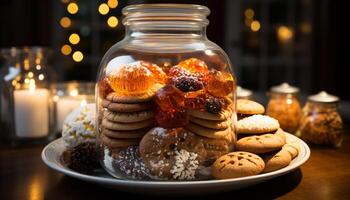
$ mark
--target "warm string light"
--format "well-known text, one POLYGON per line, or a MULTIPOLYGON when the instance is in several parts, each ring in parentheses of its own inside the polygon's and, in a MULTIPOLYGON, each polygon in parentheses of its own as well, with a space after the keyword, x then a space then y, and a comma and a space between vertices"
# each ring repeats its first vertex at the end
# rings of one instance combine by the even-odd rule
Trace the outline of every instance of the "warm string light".
POLYGON ((245 20, 244 18, 244 21, 245 25, 251 29, 251 31, 256 32, 260 30, 261 29, 261 25, 259 21, 255 19, 254 20, 255 15, 255 11, 253 9, 249 8, 244 11, 245 20))
POLYGON ((279 28, 278 26, 277 33, 278 39, 282 42, 287 42, 291 40, 294 34, 292 29, 286 26, 280 26, 279 28))
POLYGON ((80 41, 80 36, 76 33, 72 33, 69 37, 69 41, 70 43, 75 45, 79 43, 80 41))
POLYGON ((105 15, 108 14, 109 10, 109 8, 107 4, 103 3, 98 7, 98 10, 101 15, 105 15))
POLYGON ((118 5, 118 0, 108 0, 107 3, 107 5, 111 8, 116 8, 118 5))
POLYGON ((72 49, 70 45, 66 44, 62 46, 61 49, 61 53, 64 55, 69 55, 72 51, 72 49))
POLYGON ((84 56, 82 52, 78 51, 77 51, 73 53, 72 57, 75 62, 81 62, 83 60, 84 56))
POLYGON ((118 23, 118 19, 114 16, 112 16, 108 18, 107 22, 108 26, 113 27, 111 28, 117 27, 118 23))
POLYGON ((67 7, 67 11, 71 14, 76 14, 79 10, 79 8, 77 4, 73 2, 72 2, 68 4, 67 7))
POLYGON ((60 25, 65 28, 67 28, 71 26, 71 22, 70 18, 66 17, 62 17, 60 21, 60 25))

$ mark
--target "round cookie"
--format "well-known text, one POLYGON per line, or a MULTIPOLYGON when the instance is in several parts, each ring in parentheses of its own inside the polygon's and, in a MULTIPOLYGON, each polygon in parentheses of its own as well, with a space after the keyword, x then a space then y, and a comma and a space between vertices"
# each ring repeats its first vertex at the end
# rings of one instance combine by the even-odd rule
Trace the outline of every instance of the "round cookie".
POLYGON ((182 128, 166 129, 159 127, 157 127, 150 130, 142 139, 139 147, 141 156, 145 164, 150 170, 152 175, 159 179, 191 180, 195 179, 196 171, 200 164, 200 163, 204 161, 206 157, 206 151, 199 137, 192 133, 187 131, 182 128))
POLYGON ((199 136, 203 144, 207 154, 205 164, 204 162, 204 166, 209 166, 218 158, 223 155, 228 154, 231 149, 231 143, 226 140, 220 139, 213 139, 199 136))
POLYGON ((126 147, 134 145, 137 145, 139 143, 140 139, 118 139, 110 138, 102 134, 101 133, 100 138, 101 140, 103 144, 104 144, 110 148, 119 148, 126 147))
POLYGON ((265 107, 260 104, 254 101, 246 99, 238 99, 237 102, 237 113, 246 115, 263 114, 265 111, 265 107))
POLYGON ((228 128, 223 130, 219 130, 211 129, 200 126, 193 123, 188 123, 185 128, 190 131, 201 136, 209 138, 218 139, 224 139, 230 142, 232 141, 232 136, 233 132, 232 132, 231 128, 228 128))
POLYGON ((278 121, 275 119, 265 115, 253 115, 237 121, 237 133, 242 134, 255 134, 268 133, 276 131, 280 126, 278 121))
POLYGON ((217 179, 224 179, 235 178, 254 175, 261 173, 264 169, 265 165, 264 161, 257 155, 248 152, 238 151, 236 152, 232 152, 225 155, 216 160, 212 166, 212 176, 217 179))
POLYGON ((107 95, 106 99, 112 102, 121 103, 137 103, 144 102, 152 100, 156 92, 157 91, 162 87, 164 86, 160 84, 155 84, 145 92, 139 95, 129 95, 127 96, 123 94, 118 94, 117 92, 113 92, 107 95))
POLYGON ((237 141, 236 146, 237 150, 244 151, 245 151, 258 154, 261 153, 267 153, 273 151, 275 151, 281 149, 284 144, 285 146, 286 140, 285 135, 282 129, 278 129, 274 134, 266 134, 254 136, 250 136, 242 138, 237 141))
POLYGON ((107 110, 105 110, 104 113, 104 117, 110 121, 124 123, 131 123, 138 122, 150 119, 154 116, 154 113, 151 111, 132 112, 128 113, 122 113, 114 112, 107 110))
POLYGON ((141 111, 150 110, 153 108, 153 104, 151 101, 140 103, 116 103, 103 99, 102 102, 102 107, 114 112, 137 112, 141 111))
POLYGON ((108 129, 112 130, 123 131, 136 130, 145 128, 150 127, 153 123, 153 119, 151 119, 139 122, 131 123, 120 123, 109 121, 108 119, 104 118, 102 121, 102 127, 108 129))
POLYGON ((264 160, 266 165, 264 171, 262 172, 269 172, 277 170, 285 167, 289 165, 293 158, 295 158, 298 154, 299 150, 299 146, 298 142, 292 142, 284 145, 280 151, 274 154, 272 154, 265 156, 264 160))
POLYGON ((106 129, 103 129, 101 133, 102 134, 110 138, 123 139, 129 139, 138 138, 142 138, 149 129, 147 128, 143 129, 127 131, 118 131, 106 129))
POLYGON ((218 121, 206 120, 190 116, 188 120, 194 123, 204 127, 219 130, 226 129, 231 126, 229 125, 232 123, 231 120, 222 121, 218 121))
POLYGON ((207 112, 206 111, 202 111, 193 109, 188 109, 187 111, 188 115, 198 118, 208 120, 217 121, 221 121, 231 119, 232 115, 232 111, 229 109, 223 110, 216 114, 207 112))

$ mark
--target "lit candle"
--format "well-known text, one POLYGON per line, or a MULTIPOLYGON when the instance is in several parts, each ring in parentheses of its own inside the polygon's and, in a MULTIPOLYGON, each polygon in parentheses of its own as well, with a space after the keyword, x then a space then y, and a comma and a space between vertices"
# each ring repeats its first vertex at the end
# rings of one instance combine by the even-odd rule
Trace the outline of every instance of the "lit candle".
POLYGON ((34 84, 31 88, 31 85, 28 90, 15 90, 14 93, 15 122, 15 129, 16 135, 20 138, 28 138, 43 137, 48 135, 49 129, 49 90, 45 89, 36 89, 34 84))
POLYGON ((56 121, 57 127, 55 128, 59 131, 62 129, 63 123, 67 115, 71 112, 77 107, 86 105, 89 99, 92 98, 93 98, 93 96, 79 95, 72 95, 71 93, 71 96, 66 96, 60 97, 57 99, 56 106, 57 113, 56 117, 56 121))

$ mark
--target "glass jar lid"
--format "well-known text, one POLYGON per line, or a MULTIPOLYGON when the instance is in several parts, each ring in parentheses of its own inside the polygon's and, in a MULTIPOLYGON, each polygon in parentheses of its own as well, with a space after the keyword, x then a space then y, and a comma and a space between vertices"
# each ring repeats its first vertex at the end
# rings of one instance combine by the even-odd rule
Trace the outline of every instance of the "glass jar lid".
POLYGON ((314 95, 309 96, 308 99, 310 101, 320 103, 335 103, 339 101, 339 97, 329 94, 325 91, 322 91, 314 95))
POLYGON ((241 87, 242 86, 237 86, 237 97, 240 98, 246 98, 252 96, 252 91, 241 87))
POLYGON ((281 84, 276 86, 271 87, 270 92, 276 93, 287 94, 292 94, 297 93, 299 92, 299 88, 298 88, 294 86, 289 85, 289 84, 285 82, 281 84))

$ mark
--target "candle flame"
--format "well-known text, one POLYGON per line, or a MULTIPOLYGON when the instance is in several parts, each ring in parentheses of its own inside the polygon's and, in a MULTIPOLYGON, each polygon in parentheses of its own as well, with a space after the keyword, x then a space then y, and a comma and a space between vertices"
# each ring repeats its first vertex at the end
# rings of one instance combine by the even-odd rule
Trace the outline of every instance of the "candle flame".
POLYGON ((77 96, 79 92, 77 91, 79 90, 74 89, 70 91, 70 96, 77 96))
POLYGON ((83 99, 85 100, 82 100, 80 105, 82 106, 86 106, 87 104, 87 100, 83 99))

